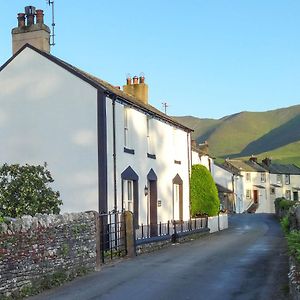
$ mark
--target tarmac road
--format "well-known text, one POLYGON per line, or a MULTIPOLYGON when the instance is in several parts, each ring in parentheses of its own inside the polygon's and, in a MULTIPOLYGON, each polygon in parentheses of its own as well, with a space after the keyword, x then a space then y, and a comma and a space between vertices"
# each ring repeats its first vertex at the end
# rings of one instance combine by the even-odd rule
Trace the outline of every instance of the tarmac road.
POLYGON ((230 300, 235 299, 240 300, 261 299, 265 300, 272 299, 277 300, 288 299, 287 293, 288 281, 287 277, 288 269, 288 260, 286 252, 286 245, 278 223, 273 215, 262 214, 230 216, 230 229, 207 236, 201 239, 182 244, 177 244, 161 250, 132 259, 128 259, 114 265, 105 267, 100 271, 75 280, 61 287, 52 290, 30 299, 35 300, 41 299, 45 300, 52 299, 58 300, 135 299, 171 299, 230 300))

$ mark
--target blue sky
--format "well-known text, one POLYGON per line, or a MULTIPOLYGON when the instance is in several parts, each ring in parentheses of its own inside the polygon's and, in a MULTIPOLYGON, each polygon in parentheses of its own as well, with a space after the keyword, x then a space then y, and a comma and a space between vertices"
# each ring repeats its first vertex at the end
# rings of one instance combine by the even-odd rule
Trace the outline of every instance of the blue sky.
MULTIPOLYGON (((127 74, 138 75, 143 72, 149 87, 150 103, 160 109, 162 102, 169 102, 168 115, 191 115, 203 118, 218 118, 241 111, 261 111, 300 104, 300 41, 299 37, 300 23, 300 1, 278 0, 189 0, 185 1, 173 0, 129 1, 119 0, 103 1, 95 0, 85 1, 55 0, 56 26, 56 46, 52 48, 52 54, 115 85, 123 85, 127 74)), ((44 0, 24 0, 6 1, 2 0, 0 24, 0 62, 1 66, 11 55, 11 29, 17 25, 16 14, 24 11, 24 6, 32 5, 45 10, 46 23, 50 25, 51 10, 44 0)))

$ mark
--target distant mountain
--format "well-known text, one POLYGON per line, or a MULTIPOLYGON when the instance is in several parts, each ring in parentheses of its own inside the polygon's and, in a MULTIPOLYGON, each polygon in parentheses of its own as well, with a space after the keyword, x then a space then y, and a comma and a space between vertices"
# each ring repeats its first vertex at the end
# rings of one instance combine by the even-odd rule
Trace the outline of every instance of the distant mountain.
POLYGON ((251 155, 264 156, 269 156, 277 161, 300 164, 300 105, 263 112, 242 112, 219 119, 202 119, 190 116, 178 117, 174 118, 194 130, 193 137, 197 142, 202 143, 208 141, 211 154, 217 158, 238 157, 246 157, 251 155))

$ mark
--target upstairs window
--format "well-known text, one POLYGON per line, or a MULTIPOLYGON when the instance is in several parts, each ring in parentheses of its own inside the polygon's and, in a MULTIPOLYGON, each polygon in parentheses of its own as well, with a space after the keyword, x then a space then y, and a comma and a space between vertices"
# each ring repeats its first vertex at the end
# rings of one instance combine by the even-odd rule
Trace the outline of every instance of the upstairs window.
POLYGON ((285 175, 285 184, 288 185, 290 184, 290 175, 285 175))
POLYGON ((153 119, 149 116, 147 116, 146 120, 147 124, 146 122, 147 130, 147 152, 148 154, 152 154, 154 153, 153 148, 152 140, 151 119, 153 119))
POLYGON ((124 107, 124 146, 125 148, 129 148, 129 109, 128 107, 124 107))
POLYGON ((179 141, 178 134, 178 128, 177 130, 174 126, 173 131, 173 141, 174 157, 175 161, 180 161, 180 151, 179 151, 181 146, 179 141))
POLYGON ((249 181, 250 183, 251 179, 251 173, 246 173, 246 181, 249 181))
POLYGON ((281 174, 277 174, 277 184, 282 184, 282 175, 281 174))
POLYGON ((266 182, 266 174, 265 173, 261 173, 261 182, 264 183, 266 182))

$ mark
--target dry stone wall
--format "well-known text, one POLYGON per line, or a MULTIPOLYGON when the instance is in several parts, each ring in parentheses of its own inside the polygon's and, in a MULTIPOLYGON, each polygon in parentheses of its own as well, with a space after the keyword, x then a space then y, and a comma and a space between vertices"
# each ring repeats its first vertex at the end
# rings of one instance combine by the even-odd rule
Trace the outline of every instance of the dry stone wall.
POLYGON ((9 295, 13 292, 17 292, 26 287, 34 285, 39 282, 46 276, 60 272, 66 276, 76 277, 76 273, 95 269, 96 265, 96 215, 92 212, 88 213, 72 213, 60 215, 36 215, 35 217, 27 216, 16 219, 7 219, 4 223, 0 223, 0 298, 4 295, 9 295))

